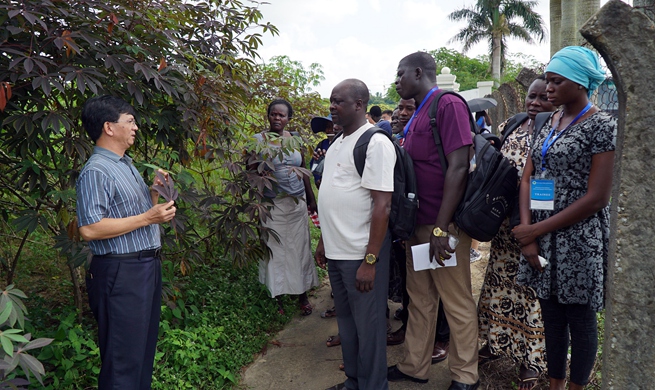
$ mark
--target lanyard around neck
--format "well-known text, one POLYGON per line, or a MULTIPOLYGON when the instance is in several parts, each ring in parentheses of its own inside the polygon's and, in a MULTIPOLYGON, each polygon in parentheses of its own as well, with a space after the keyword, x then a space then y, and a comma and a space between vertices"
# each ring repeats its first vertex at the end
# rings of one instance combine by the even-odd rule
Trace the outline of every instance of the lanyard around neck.
POLYGON ((404 136, 406 136, 410 127, 410 126, 415 118, 430 96, 437 90, 438 90, 438 86, 434 86, 426 95, 408 122, 404 129, 404 136))
POLYGON ((559 133, 551 140, 553 134, 559 125, 563 115, 563 111, 556 124, 552 128, 545 141, 542 147, 542 151, 541 170, 544 171, 546 170, 546 155, 549 149, 555 142, 561 136, 574 124, 584 115, 590 110, 593 105, 590 101, 581 112, 559 133))

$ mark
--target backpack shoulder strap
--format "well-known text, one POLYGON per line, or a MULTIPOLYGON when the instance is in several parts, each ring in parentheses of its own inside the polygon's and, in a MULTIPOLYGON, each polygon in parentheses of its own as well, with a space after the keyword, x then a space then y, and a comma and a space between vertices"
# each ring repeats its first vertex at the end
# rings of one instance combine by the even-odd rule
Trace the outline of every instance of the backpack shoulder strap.
MULTIPOLYGON (((430 119, 430 123, 433 134, 433 137, 439 153, 440 161, 444 175, 445 176, 447 168, 447 161, 440 136, 438 131, 438 127, 436 121, 436 117, 439 101, 442 96, 446 94, 454 95, 464 102, 468 109, 468 105, 465 99, 457 93, 453 91, 447 91, 441 90, 430 105, 428 113, 430 119)), ((471 131, 475 134, 480 134, 479 130, 473 119, 473 115, 468 114, 471 131)))
MULTIPOLYGON (((353 155, 356 169, 360 176, 362 176, 365 165, 365 162, 368 145, 372 136, 377 133, 383 133, 387 138, 391 139, 390 135, 384 130, 378 127, 374 126, 364 132, 357 141, 353 150, 353 155)), ((341 131, 335 138, 341 134, 341 131)))
POLYGON ((510 118, 503 131, 501 134, 502 137, 500 147, 504 144, 509 135, 517 129, 524 121, 528 119, 528 113, 520 113, 510 118))
POLYGON ((536 132, 540 131, 551 116, 552 116, 553 112, 541 112, 536 115, 535 120, 535 126, 534 128, 536 132))
POLYGON ((535 120, 534 130, 531 137, 530 144, 530 149, 534 149, 534 144, 536 137, 550 117, 555 113, 553 112, 541 112, 536 115, 535 120))

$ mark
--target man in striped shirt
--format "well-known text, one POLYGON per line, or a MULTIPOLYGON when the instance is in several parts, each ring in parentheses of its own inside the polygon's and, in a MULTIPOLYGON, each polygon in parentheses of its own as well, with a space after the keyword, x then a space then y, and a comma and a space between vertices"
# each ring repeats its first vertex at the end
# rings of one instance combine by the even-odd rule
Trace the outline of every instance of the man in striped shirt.
MULTIPOLYGON (((102 365, 98 381, 99 389, 150 390, 160 314, 161 292, 160 232, 158 224, 170 221, 176 213, 172 202, 158 204, 159 194, 147 186, 125 152, 133 145, 137 129, 134 108, 118 97, 103 96, 87 100, 82 113, 82 123, 87 133, 96 145, 77 182, 77 215, 80 234, 88 242, 93 256, 86 279, 90 306, 98 323, 98 336, 102 365)), ((154 184, 162 184, 156 178, 154 184)))

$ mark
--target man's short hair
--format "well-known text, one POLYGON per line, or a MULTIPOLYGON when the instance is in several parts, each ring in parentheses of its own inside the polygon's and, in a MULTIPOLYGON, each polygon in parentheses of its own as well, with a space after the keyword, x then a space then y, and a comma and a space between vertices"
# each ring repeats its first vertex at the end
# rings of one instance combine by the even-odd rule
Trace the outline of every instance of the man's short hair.
POLYGON ((347 88, 347 95, 351 97, 355 100, 362 100, 365 112, 367 107, 370 95, 368 88, 364 82, 358 79, 346 79, 340 83, 343 87, 347 88))
POLYGON ((102 131, 105 122, 117 122, 122 114, 130 114, 136 117, 136 112, 132 106, 124 100, 115 96, 105 95, 104 96, 96 97, 87 100, 82 109, 82 124, 90 138, 95 142, 100 138, 102 131))
POLYGON ((372 106, 369 112, 370 114, 373 118, 377 118, 381 117, 382 113, 382 111, 380 107, 376 105, 375 105, 373 106, 372 106))
POLYGON ((433 57, 429 53, 425 52, 415 52, 405 57, 400 61, 400 65, 407 66, 414 68, 421 68, 430 81, 436 82, 436 63, 433 57))
POLYGON ((383 111, 382 110, 382 115, 386 114, 387 115, 391 116, 393 115, 393 111, 388 109, 387 109, 383 111))

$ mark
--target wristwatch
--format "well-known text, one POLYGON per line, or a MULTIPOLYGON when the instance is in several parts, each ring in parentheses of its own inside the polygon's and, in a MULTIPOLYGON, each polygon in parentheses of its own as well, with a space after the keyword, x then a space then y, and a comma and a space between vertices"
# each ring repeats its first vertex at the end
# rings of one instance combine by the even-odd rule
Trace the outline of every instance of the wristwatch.
POLYGON ((448 236, 448 232, 446 231, 442 231, 439 227, 435 227, 432 232, 434 236, 439 237, 446 237, 448 236))
POLYGON ((375 255, 370 253, 365 256, 365 262, 370 265, 374 265, 377 261, 377 256, 375 256, 375 255))

